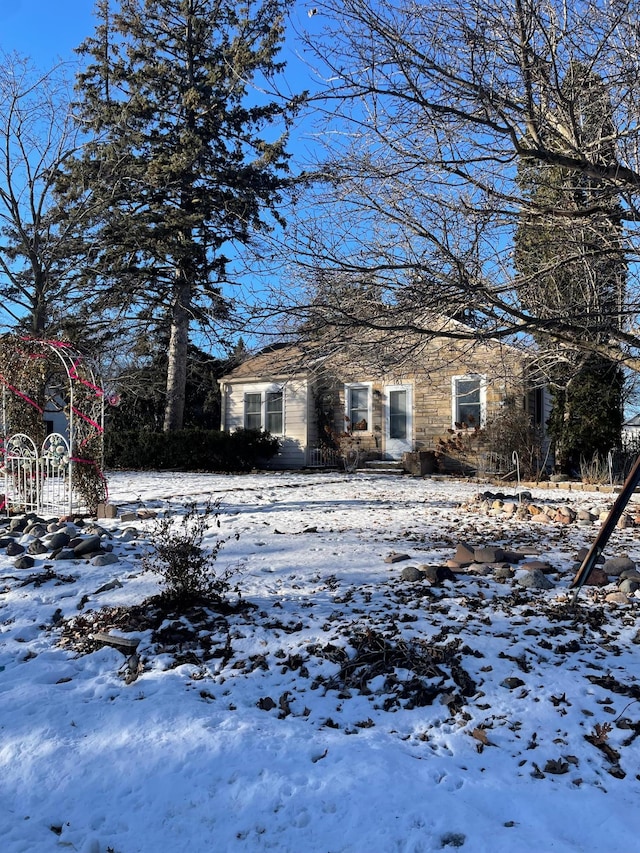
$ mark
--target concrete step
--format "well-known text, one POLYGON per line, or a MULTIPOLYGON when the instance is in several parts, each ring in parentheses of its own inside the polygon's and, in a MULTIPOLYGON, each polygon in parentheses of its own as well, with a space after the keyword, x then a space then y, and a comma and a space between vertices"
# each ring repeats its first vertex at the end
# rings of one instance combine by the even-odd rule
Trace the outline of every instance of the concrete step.
POLYGON ((380 474, 390 474, 401 475, 405 473, 402 463, 400 461, 390 460, 374 460, 372 461, 366 461, 359 469, 359 471, 380 474))

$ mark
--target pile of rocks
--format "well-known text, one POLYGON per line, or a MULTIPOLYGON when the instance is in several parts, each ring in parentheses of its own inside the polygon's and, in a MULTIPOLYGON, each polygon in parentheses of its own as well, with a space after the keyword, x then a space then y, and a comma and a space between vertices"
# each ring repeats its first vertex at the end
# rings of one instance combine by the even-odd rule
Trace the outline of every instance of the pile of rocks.
MULTIPOLYGON (((0 549, 4 549, 7 556, 15 557, 14 565, 16 569, 31 569, 35 564, 35 558, 57 561, 69 561, 78 560, 89 561, 92 565, 101 566, 119 562, 119 558, 113 551, 110 533, 96 523, 85 523, 82 518, 71 521, 48 520, 32 514, 20 516, 0 518, 0 549)), ((138 537, 138 532, 133 526, 120 531, 119 541, 130 541, 138 537)))
MULTIPOLYGON (((445 581, 456 581, 463 575, 488 576, 499 582, 511 581, 522 587, 536 589, 552 589, 556 585, 550 576, 559 575, 560 571, 548 562, 520 552, 513 551, 494 545, 473 546, 466 543, 458 543, 454 555, 443 565, 409 565, 403 569, 400 576, 402 580, 437 585, 445 581)), ((629 603, 629 598, 640 589, 640 574, 634 561, 626 555, 605 559, 601 556, 586 582, 588 586, 602 587, 617 584, 605 597, 611 603, 629 603)), ((587 554, 587 549, 582 549, 574 555, 573 575, 578 570, 587 554)), ((393 553, 386 558, 387 562, 394 563, 410 557, 393 553)))
MULTIPOLYGON (((577 509, 567 504, 550 501, 544 502, 534 502, 531 492, 524 491, 516 495, 506 495, 500 492, 485 491, 477 494, 460 506, 464 510, 493 517, 510 518, 545 524, 571 524, 576 523, 581 526, 589 526, 596 522, 605 520, 608 515, 608 510, 604 510, 596 506, 577 509)), ((617 526, 622 529, 640 525, 640 514, 638 510, 632 509, 622 514, 617 526)))

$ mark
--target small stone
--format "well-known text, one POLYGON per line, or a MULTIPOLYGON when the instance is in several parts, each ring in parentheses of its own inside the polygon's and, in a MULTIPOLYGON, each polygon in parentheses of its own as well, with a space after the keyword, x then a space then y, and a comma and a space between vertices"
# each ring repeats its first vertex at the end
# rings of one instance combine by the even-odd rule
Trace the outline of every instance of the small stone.
POLYGON ((609 582, 609 576, 604 570, 597 568, 593 568, 588 577, 584 582, 584 585, 591 586, 606 586, 609 582))
POLYGON ((505 549, 503 558, 505 562, 512 563, 518 563, 526 557, 523 553, 506 550, 505 549))
POLYGON ((134 512, 125 512, 120 515, 120 520, 123 522, 127 522, 134 521, 138 520, 138 515, 134 512))
POLYGON ((509 501, 504 503, 503 508, 503 512, 507 515, 513 515, 517 510, 517 504, 513 502, 509 501))
POLYGON ((636 568, 636 563, 627 556, 609 558, 604 564, 604 570, 611 576, 620 576, 623 572, 630 571, 634 571, 636 568))
POLYGON ((627 529, 633 527, 633 521, 632 517, 628 514, 624 513, 621 517, 617 523, 616 527, 620 529, 627 529))
POLYGON ((458 565, 463 566, 470 564, 474 561, 474 547, 465 543, 458 543, 456 549, 453 559, 458 565))
POLYGON ((394 552, 392 552, 385 557, 384 562, 388 564, 392 564, 410 559, 410 556, 407 554, 401 554, 394 552))
POLYGON ((623 571, 619 576, 621 580, 628 580, 640 582, 640 573, 636 569, 632 570, 623 571))
POLYGON ((529 571, 540 571, 546 574, 555 572, 555 569, 547 562, 539 560, 530 560, 520 565, 519 568, 529 571))
POLYGON ((403 580, 413 582, 419 581, 424 579, 424 574, 417 567, 413 566, 407 566, 401 571, 400 578, 403 580))
POLYGON ((436 566, 436 578, 438 583, 446 581, 456 581, 457 579, 456 575, 448 568, 445 566, 436 566))
POLYGON ((119 558, 115 554, 111 553, 103 553, 105 554, 100 554, 90 559, 90 564, 94 566, 105 566, 117 563, 119 562, 119 558))
POLYGON ((624 579, 619 583, 618 590, 626 594, 633 594, 636 590, 640 589, 640 582, 634 580, 628 579, 624 579))
POLYGON ((122 583, 118 579, 114 579, 114 580, 105 584, 95 591, 95 595, 99 594, 118 588, 122 588, 122 583))
POLYGON ((468 573, 477 575, 482 576, 487 576, 493 573, 493 567, 487 563, 483 563, 477 562, 470 565, 467 569, 468 573))
POLYGON ((113 519, 116 518, 118 513, 116 505, 105 503, 99 503, 97 508, 96 517, 99 518, 113 519))
POLYGON ((9 556, 17 556, 22 554, 26 551, 25 547, 16 542, 12 540, 6 547, 6 554, 9 556))
POLYGON ((46 544, 50 550, 54 550, 65 547, 71 540, 71 538, 67 532, 59 531, 52 534, 46 544))
POLYGON ((587 522, 590 524, 597 520, 597 515, 589 510, 583 509, 579 509, 577 515, 578 522, 583 521, 587 522))
POLYGON ((15 568, 19 570, 28 569, 32 568, 35 562, 33 558, 27 555, 22 555, 17 558, 14 562, 15 568))
POLYGON ((507 565, 503 565, 495 568, 494 573, 494 577, 497 579, 509 579, 513 577, 515 573, 511 566, 507 565))
POLYGON ((532 523, 551 523, 551 518, 547 514, 543 512, 539 512, 538 514, 532 515, 530 519, 532 523))
POLYGON ((136 527, 127 527, 121 532, 120 539, 122 541, 128 542, 137 539, 140 535, 136 527))
POLYGON ((474 561, 478 563, 492 563, 504 561, 504 549, 496 546, 486 546, 484 547, 479 547, 474 549, 474 561))
POLYGON ((62 548, 56 554, 52 555, 51 559, 58 561, 65 560, 72 560, 77 559, 76 555, 74 551, 70 549, 66 549, 62 548))
POLYGON ((500 685, 510 690, 516 689, 519 687, 524 686, 525 682, 521 679, 517 677, 508 677, 501 682, 500 685))
POLYGON ((610 604, 622 605, 629 604, 629 599, 626 593, 618 591, 606 594, 605 601, 610 604))
MULTIPOLYGON (((574 559, 577 563, 582 563, 589 553, 590 549, 583 547, 575 554, 574 559)), ((605 558, 600 554, 596 559, 596 564, 604 564, 605 558)))
POLYGON ((526 588, 545 589, 550 589, 554 588, 554 585, 540 569, 535 569, 519 573, 516 577, 516 582, 521 586, 526 588))
POLYGON ((81 557, 101 551, 101 537, 96 535, 97 536, 90 536, 80 541, 73 549, 77 557, 81 557))
POLYGON ((27 551, 28 553, 36 556, 48 552, 49 550, 44 544, 41 539, 38 538, 31 542, 27 547, 27 551))
POLYGON ((439 567, 432 565, 424 564, 419 566, 421 572, 424 580, 431 584, 434 584, 438 582, 438 571, 439 567))
POLYGON ((35 521, 31 523, 25 528, 24 532, 32 536, 36 537, 40 537, 46 535, 46 527, 44 523, 35 521))

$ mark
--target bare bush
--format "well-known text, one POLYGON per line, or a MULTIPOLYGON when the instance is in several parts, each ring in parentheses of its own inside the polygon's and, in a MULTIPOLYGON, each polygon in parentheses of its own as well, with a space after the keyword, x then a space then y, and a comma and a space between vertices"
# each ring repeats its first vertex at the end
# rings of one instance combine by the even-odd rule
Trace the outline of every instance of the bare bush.
POLYGON ((213 543, 203 543, 211 527, 220 528, 219 502, 209 500, 201 508, 194 502, 187 505, 185 514, 180 517, 168 516, 158 519, 152 537, 152 550, 143 560, 145 570, 154 572, 160 575, 163 587, 163 596, 174 604, 185 604, 198 600, 216 603, 223 602, 231 590, 231 578, 234 569, 216 570, 217 557, 226 540, 218 537, 213 543))

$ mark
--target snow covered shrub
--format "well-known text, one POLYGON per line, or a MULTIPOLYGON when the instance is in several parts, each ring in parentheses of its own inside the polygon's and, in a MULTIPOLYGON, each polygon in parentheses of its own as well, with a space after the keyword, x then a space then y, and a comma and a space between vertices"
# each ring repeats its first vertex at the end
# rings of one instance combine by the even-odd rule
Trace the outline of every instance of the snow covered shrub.
POLYGON ((219 501, 213 503, 209 500, 200 508, 195 502, 187 505, 184 515, 179 517, 167 515, 157 520, 152 535, 152 550, 143 560, 145 570, 160 574, 163 587, 163 597, 175 604, 185 604, 200 600, 215 603, 222 602, 230 590, 231 569, 216 571, 217 555, 226 540, 218 537, 209 542, 205 542, 211 532, 211 528, 220 529, 219 501))

